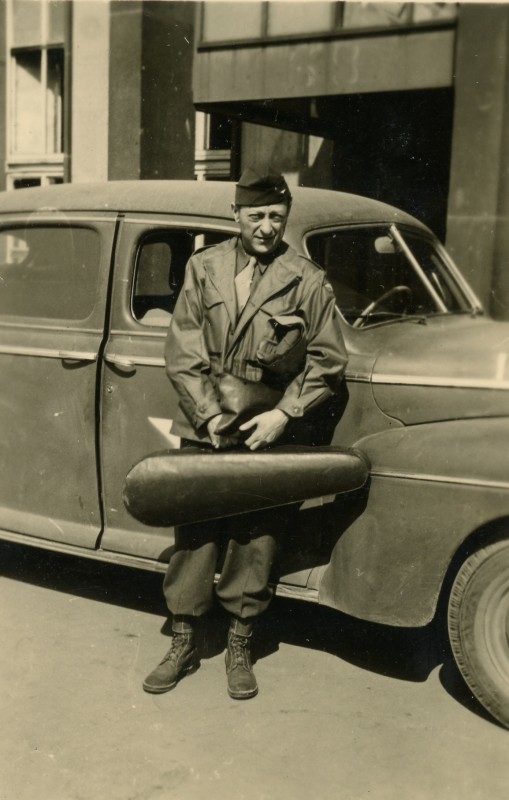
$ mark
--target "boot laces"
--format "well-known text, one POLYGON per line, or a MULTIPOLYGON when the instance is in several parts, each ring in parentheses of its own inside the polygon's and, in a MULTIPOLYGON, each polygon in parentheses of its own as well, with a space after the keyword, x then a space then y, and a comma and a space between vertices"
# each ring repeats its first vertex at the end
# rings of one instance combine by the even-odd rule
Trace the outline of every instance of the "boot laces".
POLYGON ((189 634, 179 633, 173 633, 171 647, 161 662, 161 664, 165 663, 169 661, 177 662, 183 651, 190 643, 191 638, 189 634))
POLYGON ((232 635, 230 639, 230 649, 232 662, 232 666, 236 666, 240 665, 249 668, 249 639, 246 637, 238 635, 232 635))

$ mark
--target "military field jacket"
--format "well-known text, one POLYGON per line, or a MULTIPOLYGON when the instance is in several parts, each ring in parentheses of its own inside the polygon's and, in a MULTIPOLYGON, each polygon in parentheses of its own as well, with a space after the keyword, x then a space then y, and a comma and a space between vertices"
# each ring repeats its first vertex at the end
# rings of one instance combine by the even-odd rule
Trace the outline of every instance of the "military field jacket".
POLYGON ((304 357, 297 370, 286 376, 283 395, 277 406, 290 417, 300 417, 338 391, 347 361, 347 356, 338 319, 333 292, 324 272, 320 268, 285 244, 261 277, 242 312, 238 314, 235 290, 236 250, 238 238, 234 238, 194 254, 188 263, 183 287, 178 298, 166 341, 165 358, 167 373, 179 396, 180 406, 186 416, 174 422, 172 430, 176 435, 207 440, 206 423, 220 412, 216 377, 223 371, 252 380, 264 380, 264 369, 257 359, 257 352, 260 342, 267 334, 271 319, 298 316, 303 320, 306 342, 304 357))

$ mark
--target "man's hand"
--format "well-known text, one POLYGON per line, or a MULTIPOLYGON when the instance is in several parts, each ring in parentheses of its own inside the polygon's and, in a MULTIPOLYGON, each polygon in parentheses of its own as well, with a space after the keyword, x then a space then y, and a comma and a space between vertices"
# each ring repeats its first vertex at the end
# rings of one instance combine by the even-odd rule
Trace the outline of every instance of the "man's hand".
POLYGON ((207 430, 212 444, 215 449, 224 449, 235 445, 239 443, 239 436, 221 436, 215 433, 215 431, 221 419, 221 415, 216 415, 207 421, 207 430))
POLYGON ((250 420, 239 427, 239 431, 246 431, 254 428, 251 434, 245 441, 250 450, 256 450, 273 443, 281 436, 288 422, 289 417, 282 411, 276 408, 272 410, 255 416, 250 420))

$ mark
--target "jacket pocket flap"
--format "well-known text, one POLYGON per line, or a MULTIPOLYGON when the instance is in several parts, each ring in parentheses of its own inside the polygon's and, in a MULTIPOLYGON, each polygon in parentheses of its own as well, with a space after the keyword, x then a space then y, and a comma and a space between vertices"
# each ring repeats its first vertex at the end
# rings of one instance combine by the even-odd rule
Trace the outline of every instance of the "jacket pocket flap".
POLYGON ((272 316, 270 320, 274 327, 281 326, 285 328, 291 328, 298 327, 304 330, 305 327, 304 320, 300 317, 296 315, 286 314, 272 316))
POLYGON ((203 289, 203 303, 206 308, 210 308, 220 303, 224 303, 223 299, 217 289, 212 284, 206 283, 203 289))

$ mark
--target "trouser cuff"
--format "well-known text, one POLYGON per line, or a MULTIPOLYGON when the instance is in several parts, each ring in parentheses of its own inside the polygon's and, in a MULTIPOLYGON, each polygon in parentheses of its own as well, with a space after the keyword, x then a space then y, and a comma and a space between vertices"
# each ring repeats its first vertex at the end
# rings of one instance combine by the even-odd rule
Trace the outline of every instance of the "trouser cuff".
POLYGON ((252 619, 248 620, 242 620, 233 616, 230 623, 230 632, 236 635, 246 636, 247 637, 251 636, 253 629, 253 623, 252 619))
POLYGON ((178 615, 173 617, 172 626, 172 631, 175 633, 186 634, 190 634, 194 633, 195 625, 195 618, 188 616, 182 616, 178 615))

